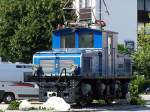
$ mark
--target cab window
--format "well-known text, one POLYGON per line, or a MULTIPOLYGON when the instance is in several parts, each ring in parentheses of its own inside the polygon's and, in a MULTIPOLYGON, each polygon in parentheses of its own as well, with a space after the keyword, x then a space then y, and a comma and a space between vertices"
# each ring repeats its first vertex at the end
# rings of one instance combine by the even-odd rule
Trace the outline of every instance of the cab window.
POLYGON ((79 36, 79 48, 93 48, 94 44, 93 41, 94 43, 93 34, 94 33, 89 33, 91 32, 87 33, 80 33, 79 36))
POLYGON ((61 37, 60 41, 62 42, 60 42, 61 46, 60 44, 61 48, 75 48, 75 34, 74 33, 70 33, 68 34, 62 34, 61 37))

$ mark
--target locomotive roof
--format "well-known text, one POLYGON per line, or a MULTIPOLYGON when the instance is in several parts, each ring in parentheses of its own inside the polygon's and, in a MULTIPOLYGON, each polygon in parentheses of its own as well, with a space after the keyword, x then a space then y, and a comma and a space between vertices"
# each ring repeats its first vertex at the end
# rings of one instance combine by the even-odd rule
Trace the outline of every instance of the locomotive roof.
POLYGON ((76 49, 70 48, 72 49, 56 49, 44 51, 38 52, 35 53, 38 54, 49 54, 49 53, 53 54, 58 53, 56 54, 66 53, 70 54, 69 53, 73 54, 73 53, 77 54, 78 53, 91 52, 99 51, 99 52, 103 50, 101 49, 94 49, 96 48, 92 49, 76 49))
POLYGON ((118 33, 116 32, 105 30, 101 31, 101 30, 89 28, 84 28, 78 27, 76 28, 67 28, 57 29, 53 31, 54 34, 61 33, 67 33, 76 32, 74 31, 81 32, 79 31, 84 32, 107 32, 118 33))

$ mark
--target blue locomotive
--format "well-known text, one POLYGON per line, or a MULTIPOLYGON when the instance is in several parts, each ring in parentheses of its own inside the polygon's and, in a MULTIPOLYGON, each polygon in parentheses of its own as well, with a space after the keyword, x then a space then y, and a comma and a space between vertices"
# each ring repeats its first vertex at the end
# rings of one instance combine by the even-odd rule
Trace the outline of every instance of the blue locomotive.
POLYGON ((131 78, 132 70, 131 59, 127 56, 122 55, 117 53, 117 33, 110 31, 101 31, 96 29, 86 28, 78 27, 80 28, 66 28, 60 29, 53 31, 52 36, 52 50, 38 52, 33 55, 33 64, 42 67, 44 74, 35 77, 39 82, 40 87, 40 92, 41 100, 49 96, 44 94, 51 93, 56 93, 55 95, 62 97, 69 102, 76 102, 82 105, 86 103, 90 103, 94 99, 103 99, 108 102, 116 98, 124 98, 127 92, 128 84, 131 78))

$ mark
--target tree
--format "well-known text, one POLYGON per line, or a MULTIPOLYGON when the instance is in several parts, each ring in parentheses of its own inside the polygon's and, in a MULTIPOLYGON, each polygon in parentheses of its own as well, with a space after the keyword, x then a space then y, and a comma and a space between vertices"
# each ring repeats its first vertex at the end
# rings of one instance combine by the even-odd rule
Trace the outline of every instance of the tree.
POLYGON ((143 28, 139 33, 138 38, 138 46, 137 50, 134 54, 133 56, 134 62, 138 71, 141 74, 145 75, 146 78, 150 78, 150 36, 149 34, 145 34, 145 32, 143 28))
POLYGON ((143 83, 144 85, 144 82, 146 82, 144 75, 138 75, 134 76, 134 77, 130 83, 129 86, 129 90, 131 99, 130 100, 130 104, 139 105, 144 105, 145 103, 145 102, 139 95, 141 91, 140 90, 143 83))
POLYGON ((25 62, 31 62, 32 56, 35 52, 43 50, 49 50, 51 47, 51 34, 52 30, 56 29, 58 24, 64 24, 64 18, 63 7, 65 3, 66 0, 0 0, 0 56, 5 59, 14 62, 18 61, 25 62))
POLYGON ((123 44, 118 44, 117 47, 119 53, 122 54, 128 54, 128 49, 126 48, 125 47, 123 44))

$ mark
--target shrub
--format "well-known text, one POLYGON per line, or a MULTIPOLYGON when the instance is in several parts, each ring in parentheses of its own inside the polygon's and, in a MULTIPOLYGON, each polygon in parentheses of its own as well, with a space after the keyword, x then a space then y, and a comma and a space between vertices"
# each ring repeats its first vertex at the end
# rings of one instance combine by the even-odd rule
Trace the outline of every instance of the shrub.
POLYGON ((130 104, 135 105, 145 105, 145 101, 140 97, 132 97, 130 103, 130 104))
POLYGON ((19 106, 21 102, 15 100, 11 102, 10 103, 8 107, 8 110, 18 110, 19 108, 19 106))
POLYGON ((0 112, 5 112, 2 110, 0 110, 0 112))
POLYGON ((141 93, 145 92, 146 88, 149 88, 150 86, 150 80, 144 80, 144 81, 140 83, 139 88, 139 92, 141 93))
POLYGON ((129 86, 129 90, 131 94, 131 97, 138 97, 139 93, 140 93, 139 88, 141 84, 141 83, 145 81, 145 79, 143 75, 136 75, 132 81, 131 82, 129 86))
POLYGON ((92 104, 93 103, 97 103, 101 105, 102 105, 106 104, 105 100, 100 100, 102 99, 98 100, 93 100, 92 104))
POLYGON ((130 104, 137 105, 144 105, 145 103, 145 101, 140 97, 139 96, 140 90, 144 87, 142 85, 144 84, 146 80, 145 79, 143 75, 136 75, 132 81, 131 82, 129 86, 129 90, 131 94, 131 97, 130 104))

